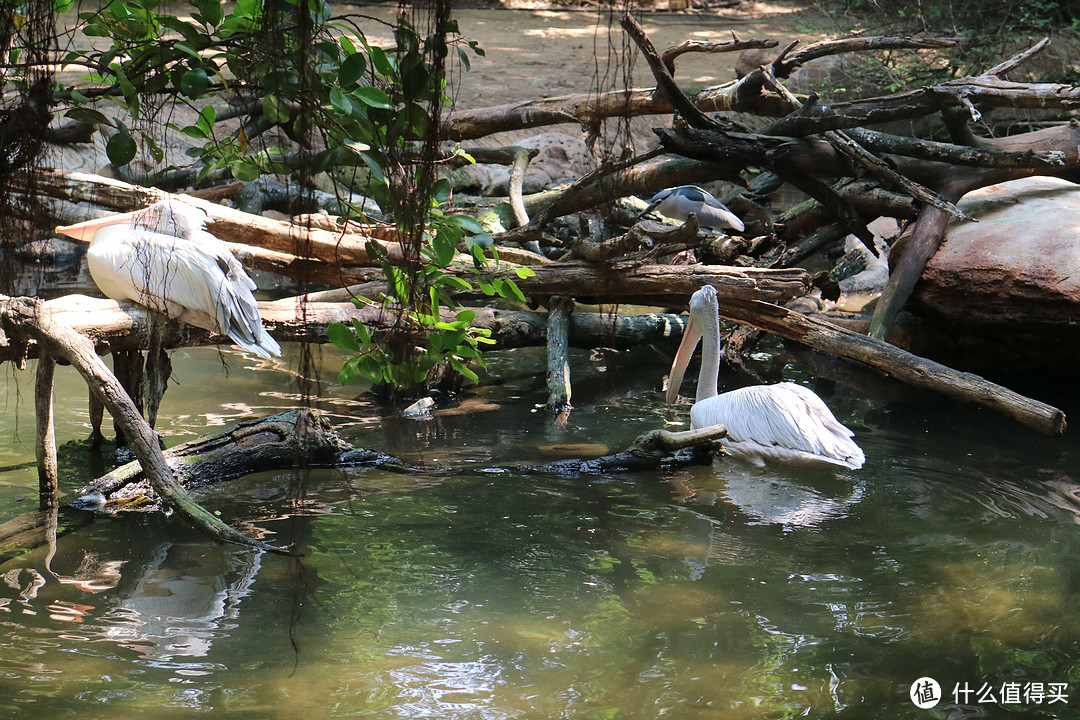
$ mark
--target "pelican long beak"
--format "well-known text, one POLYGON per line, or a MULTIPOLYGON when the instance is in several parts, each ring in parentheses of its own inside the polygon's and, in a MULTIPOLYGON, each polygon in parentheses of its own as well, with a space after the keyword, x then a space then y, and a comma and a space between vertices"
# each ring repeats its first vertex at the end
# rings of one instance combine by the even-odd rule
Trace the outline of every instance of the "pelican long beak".
POLYGON ((54 232, 85 242, 90 242, 97 231, 103 227, 118 224, 128 223, 135 225, 138 216, 145 211, 137 210, 131 212, 111 215, 68 226, 57 226, 54 232))
POLYGON ((666 393, 666 402, 671 403, 677 399, 685 371, 694 352, 703 335, 702 324, 691 314, 689 319, 669 373, 668 383, 666 393))

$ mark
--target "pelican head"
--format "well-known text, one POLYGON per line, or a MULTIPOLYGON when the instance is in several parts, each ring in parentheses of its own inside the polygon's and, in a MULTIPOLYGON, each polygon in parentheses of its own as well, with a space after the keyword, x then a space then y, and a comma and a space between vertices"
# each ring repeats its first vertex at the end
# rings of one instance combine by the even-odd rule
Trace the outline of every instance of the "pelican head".
POLYGON ((141 227, 154 232, 179 238, 190 238, 197 232, 203 230, 209 219, 205 211, 181 200, 165 199, 142 209, 126 213, 114 214, 72 225, 55 227, 56 232, 84 242, 91 242, 97 231, 104 227, 126 225, 141 227))
POLYGON ((650 199, 650 205, 640 214, 644 215, 654 210, 668 217, 684 221, 691 213, 695 214, 700 225, 704 227, 727 228, 742 232, 745 228, 743 221, 712 195, 702 188, 694 185, 683 185, 658 192, 650 199))
MULTIPOLYGON (((698 344, 704 336, 708 336, 719 352, 719 304, 715 287, 706 284, 690 297, 690 309, 686 327, 670 371, 665 400, 670 403, 677 399, 686 368, 698 344)), ((697 401, 716 394, 718 369, 711 374, 703 358, 703 372, 699 379, 697 401), (709 387, 711 379, 711 392, 709 387)), ((715 362, 718 366, 719 360, 718 356, 715 362)))

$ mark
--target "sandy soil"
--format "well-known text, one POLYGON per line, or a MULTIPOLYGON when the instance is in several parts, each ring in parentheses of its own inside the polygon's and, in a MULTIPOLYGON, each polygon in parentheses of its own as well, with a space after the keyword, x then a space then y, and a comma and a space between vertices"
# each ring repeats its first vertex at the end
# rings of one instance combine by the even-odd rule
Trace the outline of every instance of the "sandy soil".
MULTIPOLYGON (((454 10, 463 36, 477 40, 487 56, 472 59, 472 69, 459 75, 455 97, 458 108, 476 108, 543 97, 622 87, 629 76, 631 86, 651 86, 654 82, 643 59, 627 47, 628 41, 618 24, 618 15, 586 10, 560 9, 483 9, 454 10), (629 56, 633 59, 629 75, 623 69, 623 59, 629 56)), ((734 32, 741 38, 773 38, 782 46, 794 39, 805 41, 820 39, 806 31, 811 12, 791 2, 745 2, 732 9, 699 10, 677 13, 663 11, 644 13, 639 20, 657 47, 661 49, 684 40, 729 40, 734 32)), ((691 53, 678 58, 676 77, 685 88, 704 87, 734 79, 735 53, 703 55, 691 53)), ((356 11, 385 21, 394 18, 394 7, 366 6, 356 11)), ((375 21, 363 29, 377 39, 389 42, 389 35, 375 21)))
MULTIPOLYGON (((486 55, 472 58, 470 71, 459 67, 452 78, 452 93, 457 108, 474 109, 546 97, 633 86, 648 87, 655 85, 646 65, 618 25, 619 14, 576 8, 550 9, 488 7, 453 11, 464 37, 478 41, 486 55), (631 58, 628 71, 624 59, 631 58)), ((741 38, 773 38, 783 46, 792 40, 810 41, 820 39, 806 30, 821 16, 790 0, 759 2, 748 0, 731 9, 692 10, 683 12, 648 11, 638 18, 658 49, 686 40, 729 40, 734 32, 741 38)), ((734 79, 735 53, 706 54, 686 53, 677 60, 676 78, 684 88, 708 87, 734 79)), ((71 170, 108 173, 104 152, 104 137, 98 135, 92 144, 56 149, 47 156, 46 163, 71 170)), ((360 25, 371 43, 385 46, 392 44, 389 26, 398 14, 396 2, 371 5, 341 6, 338 10, 366 17, 360 25)), ((184 153, 194 142, 176 132, 157 139, 166 151, 165 165, 185 166, 191 161, 184 153)), ((509 134, 476 142, 481 145, 497 145, 553 130, 576 134, 581 130, 571 124, 509 134)), ((194 122, 194 113, 176 105, 156 121, 185 125, 194 122)), ((635 121, 635 136, 651 138, 651 126, 665 124, 664 119, 652 118, 635 121)), ((142 172, 153 172, 159 165, 143 153, 132 166, 142 172)), ((106 104, 101 109, 110 115, 119 112, 106 104)), ((508 0, 522 6, 533 0, 508 0)))

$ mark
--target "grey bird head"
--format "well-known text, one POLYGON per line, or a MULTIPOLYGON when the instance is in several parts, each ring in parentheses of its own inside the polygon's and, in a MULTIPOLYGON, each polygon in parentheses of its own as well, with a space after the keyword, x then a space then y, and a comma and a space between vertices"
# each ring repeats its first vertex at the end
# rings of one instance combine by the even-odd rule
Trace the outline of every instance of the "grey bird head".
POLYGON ((644 215, 654 210, 667 217, 684 221, 691 213, 696 215, 699 224, 704 227, 733 229, 737 231, 743 231, 745 226, 741 219, 707 191, 695 185, 685 185, 664 190, 651 197, 650 205, 640 214, 644 215))

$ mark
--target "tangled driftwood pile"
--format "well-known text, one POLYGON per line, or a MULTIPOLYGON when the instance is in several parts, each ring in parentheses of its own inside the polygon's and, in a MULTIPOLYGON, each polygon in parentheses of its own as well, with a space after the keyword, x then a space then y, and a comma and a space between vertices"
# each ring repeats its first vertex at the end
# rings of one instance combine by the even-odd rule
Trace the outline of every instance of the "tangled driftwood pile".
MULTIPOLYGON (((573 122, 596 134, 604 118, 676 113, 674 125, 657 130, 660 146, 615 163, 604 163, 569 186, 523 197, 520 183, 531 154, 511 149, 488 157, 512 165, 510 198, 501 212, 507 230, 496 237, 504 264, 530 264, 535 274, 518 285, 532 299, 570 298, 581 301, 677 307, 703 283, 717 287, 723 316, 868 366, 909 383, 991 407, 1040 432, 1056 436, 1066 429, 1063 412, 971 375, 917 357, 883 341, 953 218, 967 219, 955 204, 969 190, 1030 175, 1065 175, 1080 166, 1080 129, 1073 123, 1005 138, 977 137, 971 127, 992 107, 1073 109, 1080 101, 1076 88, 1009 81, 1006 76, 1043 47, 1042 43, 982 74, 908 92, 836 104, 791 95, 780 81, 809 60, 838 53, 944 47, 950 39, 862 38, 815 44, 796 52, 793 45, 733 82, 688 96, 675 80, 677 57, 686 52, 728 52, 778 46, 770 40, 686 43, 658 53, 635 20, 626 16, 622 25, 647 56, 657 87, 558 98, 452 114, 443 123, 444 138, 460 141, 502 131, 573 122), (814 279, 796 263, 850 233, 875 253, 880 249, 866 225, 881 215, 909 221, 889 280, 869 324, 869 335, 845 329, 827 316, 802 314, 785 306, 814 291, 814 279), (727 180, 735 188, 723 199, 748 223, 742 242, 726 245, 730 265, 672 264, 664 260, 714 241, 691 220, 676 230, 641 221, 612 205, 618 199, 680 184, 727 180), (940 114, 952 142, 934 142, 884 133, 863 126, 940 114), (610 220, 629 219, 621 232, 603 231, 582 214, 569 241, 551 230, 557 219, 605 207, 610 220), (798 188, 812 199, 793 209, 773 208, 770 198, 784 184, 798 188), (771 119, 754 131, 711 113, 731 111, 771 119)), ((104 351, 147 347, 150 327, 143 310, 129 304, 69 297, 43 304, 5 297, 0 302, 0 361, 40 357, 38 380, 39 450, 43 497, 55 491, 55 448, 51 440, 51 365, 58 357, 73 362, 124 428, 155 490, 193 521, 223 538, 249 542, 184 498, 151 433, 96 356, 104 351)), ((266 219, 195 197, 214 221, 213 229, 249 267, 348 289, 306 296, 304 313, 297 313, 297 297, 259 306, 270 333, 280 340, 326 341, 326 323, 355 317, 375 331, 391 322, 380 310, 358 310, 345 300, 352 294, 376 295, 384 279, 368 249, 373 242, 392 260, 400 255, 391 227, 355 227, 310 217, 294 223, 266 219)), ((72 211, 65 203, 86 202, 111 210, 130 210, 158 199, 163 192, 90 176, 44 172, 26 186, 57 200, 57 216, 72 211)), ((613 346, 679 336, 679 317, 659 314, 610 320, 573 313, 566 333, 571 343, 613 346)), ((479 309, 477 324, 489 327, 502 347, 546 341, 543 314, 479 309)), ((168 325, 165 347, 220 341, 203 331, 168 325)), ((470 259, 463 255, 459 273, 473 273, 470 259)))

